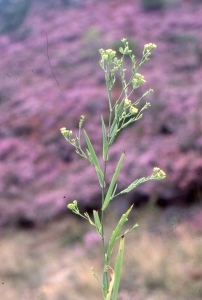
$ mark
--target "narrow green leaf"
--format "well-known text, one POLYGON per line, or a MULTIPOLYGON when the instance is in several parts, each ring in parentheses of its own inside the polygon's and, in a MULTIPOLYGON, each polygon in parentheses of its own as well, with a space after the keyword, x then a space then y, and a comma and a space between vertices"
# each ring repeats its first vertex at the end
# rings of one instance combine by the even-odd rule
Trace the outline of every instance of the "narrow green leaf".
POLYGON ((159 170, 157 173, 153 173, 153 174, 145 178, 146 177, 141 178, 136 180, 125 189, 123 190, 118 194, 116 196, 120 194, 128 193, 129 192, 135 188, 140 184, 150 180, 160 180, 165 178, 166 176, 166 175, 163 171, 159 169, 159 170))
MULTIPOLYGON (((88 147, 88 151, 89 151, 91 157, 91 161, 94 166, 97 173, 99 182, 101 187, 103 186, 103 174, 101 169, 100 166, 99 162, 93 147, 91 142, 85 130, 84 131, 84 136, 88 147)), ((104 184, 105 186, 105 183, 104 184)))
POLYGON ((109 204, 116 182, 118 176, 122 165, 125 153, 122 153, 121 157, 118 163, 114 174, 111 182, 106 196, 103 204, 102 208, 103 212, 109 204))
POLYGON ((98 232, 101 237, 102 237, 102 228, 99 216, 98 211, 93 210, 93 213, 95 225, 98 232))
POLYGON ((121 218, 112 234, 111 238, 110 239, 108 248, 107 252, 107 256, 108 262, 109 264, 111 254, 112 254, 115 242, 117 239, 119 235, 124 223, 128 220, 128 217, 133 207, 133 205, 131 205, 131 206, 127 211, 126 213, 121 216, 121 218))
POLYGON ((106 161, 108 160, 108 144, 107 139, 106 128, 102 115, 101 117, 102 124, 103 140, 103 160, 106 161))
POLYGON ((125 240, 124 235, 123 235, 120 240, 120 244, 119 249, 117 256, 114 270, 115 276, 113 292, 113 295, 112 300, 117 300, 119 287, 121 274, 122 266, 123 262, 124 248, 124 244, 125 240))
POLYGON ((125 189, 120 192, 120 194, 127 193, 134 189, 135 188, 140 184, 147 181, 148 180, 150 179, 146 179, 144 176, 143 178, 139 179, 136 180, 125 189))

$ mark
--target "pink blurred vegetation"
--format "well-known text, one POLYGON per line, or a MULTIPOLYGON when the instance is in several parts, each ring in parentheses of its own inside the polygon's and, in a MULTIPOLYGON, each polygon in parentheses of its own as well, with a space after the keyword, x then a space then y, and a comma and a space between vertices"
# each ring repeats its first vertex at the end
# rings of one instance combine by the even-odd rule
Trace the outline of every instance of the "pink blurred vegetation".
MULTIPOLYGON (((101 160, 102 145, 100 114, 106 118, 108 113, 108 104, 103 72, 99 65, 100 56, 98 50, 102 48, 111 48, 118 51, 120 39, 126 36, 139 61, 145 43, 151 42, 157 44, 157 49, 153 51, 151 59, 140 71, 148 82, 134 93, 131 100, 137 100, 149 87, 155 91, 143 101, 150 101, 152 106, 144 114, 143 119, 128 128, 119 135, 110 152, 111 166, 108 170, 109 181, 122 151, 127 151, 119 181, 119 190, 134 180, 151 174, 153 167, 158 166, 166 172, 167 178, 162 182, 154 181, 138 186, 133 193, 124 195, 124 206, 134 202, 141 204, 146 199, 155 198, 158 205, 195 203, 201 197, 202 183, 202 87, 201 83, 202 73, 202 4, 197 1, 191 4, 181 1, 177 4, 158 11, 145 12, 138 1, 127 1, 87 1, 77 7, 62 7, 42 9, 39 5, 33 5, 25 21, 14 33, 0 35, 0 104, 1 108, 0 123, 0 225, 15 224, 24 219, 38 225, 67 212, 66 205, 75 198, 84 207, 97 207, 100 203, 100 188, 93 168, 75 154, 73 149, 64 141, 59 129, 64 126, 76 133, 81 113, 86 116, 84 125, 101 160)), ((115 101, 121 90, 120 81, 117 79, 113 95, 115 101)))

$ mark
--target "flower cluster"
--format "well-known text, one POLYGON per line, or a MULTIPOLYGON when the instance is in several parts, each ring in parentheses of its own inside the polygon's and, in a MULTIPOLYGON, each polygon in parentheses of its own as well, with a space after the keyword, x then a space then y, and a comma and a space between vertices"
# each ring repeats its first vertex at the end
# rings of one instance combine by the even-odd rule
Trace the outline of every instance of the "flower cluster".
POLYGON ((157 46, 155 44, 151 43, 147 44, 145 44, 144 49, 147 50, 152 50, 156 48, 157 46))
POLYGON ((155 44, 151 43, 147 44, 145 44, 143 52, 143 56, 147 62, 150 58, 149 57, 151 54, 151 50, 155 49, 157 46, 155 44))
POLYGON ((71 130, 67 130, 66 127, 62 127, 60 130, 62 135, 63 135, 68 142, 70 142, 70 139, 72 135, 72 131, 71 130))
POLYGON ((111 62, 114 57, 115 57, 116 53, 117 52, 111 49, 107 49, 107 50, 100 49, 99 51, 102 57, 103 62, 104 61, 108 61, 111 62))
POLYGON ((79 214, 79 210, 77 204, 77 200, 74 200, 73 202, 67 205, 68 208, 74 212, 74 213, 79 214))
POLYGON ((154 168, 153 169, 153 174, 156 178, 163 179, 167 176, 166 175, 164 171, 157 167, 156 167, 154 168))
POLYGON ((132 84, 134 89, 136 89, 141 85, 147 82, 146 81, 144 78, 144 76, 138 73, 137 72, 132 80, 132 84))

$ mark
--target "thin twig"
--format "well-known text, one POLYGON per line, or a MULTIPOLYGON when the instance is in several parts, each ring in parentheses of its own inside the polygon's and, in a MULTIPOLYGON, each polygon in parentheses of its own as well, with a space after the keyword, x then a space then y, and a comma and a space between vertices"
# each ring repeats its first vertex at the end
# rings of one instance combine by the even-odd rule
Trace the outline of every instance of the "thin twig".
POLYGON ((46 32, 47 46, 47 55, 50 68, 53 76, 55 80, 56 81, 59 88, 62 93, 64 91, 60 88, 59 83, 55 76, 50 62, 48 48, 49 45, 48 40, 48 36, 46 32))

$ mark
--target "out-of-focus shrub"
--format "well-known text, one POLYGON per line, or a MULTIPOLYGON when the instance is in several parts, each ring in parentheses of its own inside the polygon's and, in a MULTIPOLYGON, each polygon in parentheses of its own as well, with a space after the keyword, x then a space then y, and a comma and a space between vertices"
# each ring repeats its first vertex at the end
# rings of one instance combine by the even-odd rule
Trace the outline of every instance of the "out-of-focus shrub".
POLYGON ((165 0, 141 0, 141 3, 144 9, 144 10, 148 11, 152 10, 156 10, 165 8, 165 0))
POLYGON ((65 6, 73 6, 76 5, 74 6, 81 4, 82 2, 82 0, 61 0, 61 4, 65 6))
POLYGON ((31 4, 31 0, 0 0, 0 34, 10 32, 14 30, 20 26, 23 22, 27 14, 31 4))

